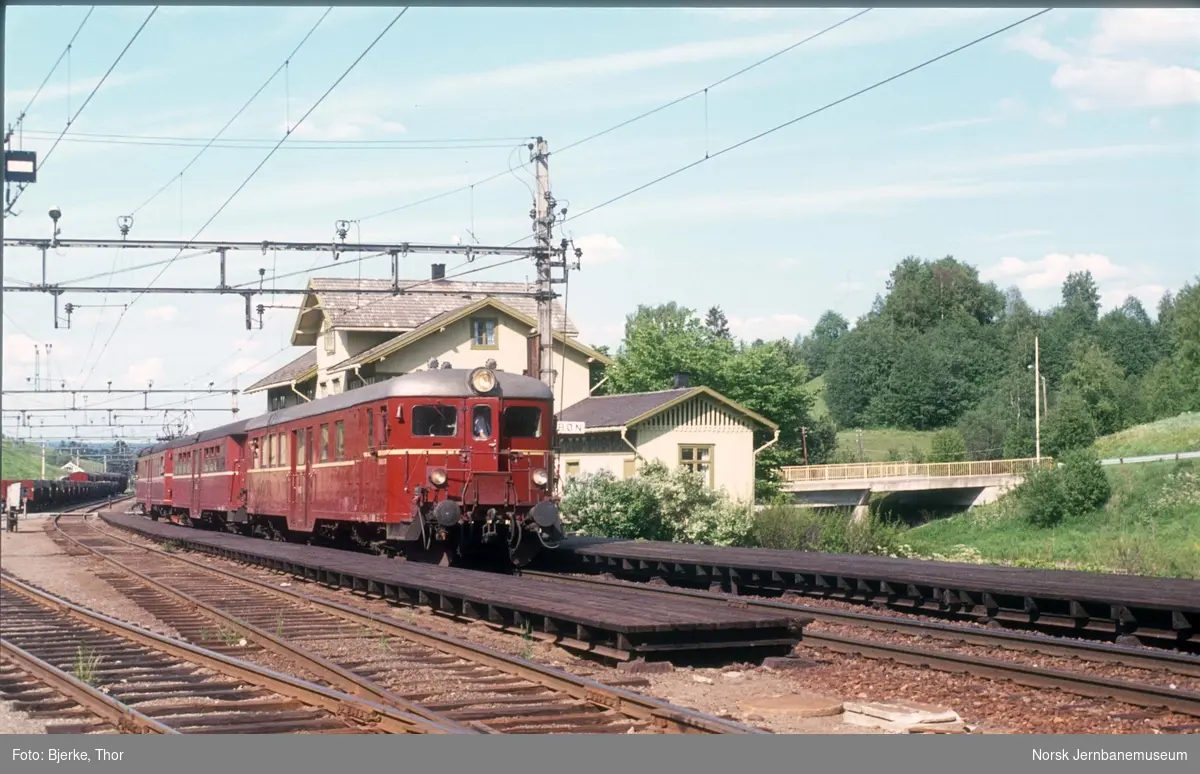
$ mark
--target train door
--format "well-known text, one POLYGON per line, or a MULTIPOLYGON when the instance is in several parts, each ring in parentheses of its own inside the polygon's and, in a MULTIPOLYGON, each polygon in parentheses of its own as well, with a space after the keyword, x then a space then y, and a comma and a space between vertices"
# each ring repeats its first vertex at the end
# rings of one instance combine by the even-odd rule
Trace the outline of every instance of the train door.
POLYGON ((199 517, 202 506, 200 500, 203 474, 211 469, 209 462, 210 451, 204 448, 204 450, 194 450, 186 453, 185 470, 189 479, 190 491, 190 512, 193 517, 199 517), (198 451, 201 457, 197 459, 198 451))
POLYGON ((311 428, 299 428, 293 432, 292 452, 293 484, 291 488, 292 497, 291 510, 294 522, 302 530, 311 530, 309 503, 311 486, 311 456, 309 452, 311 428))
POLYGON ((498 434, 498 421, 496 401, 487 399, 473 399, 467 401, 467 412, 469 420, 467 447, 470 451, 471 459, 471 471, 476 472, 495 472, 499 470, 498 434))

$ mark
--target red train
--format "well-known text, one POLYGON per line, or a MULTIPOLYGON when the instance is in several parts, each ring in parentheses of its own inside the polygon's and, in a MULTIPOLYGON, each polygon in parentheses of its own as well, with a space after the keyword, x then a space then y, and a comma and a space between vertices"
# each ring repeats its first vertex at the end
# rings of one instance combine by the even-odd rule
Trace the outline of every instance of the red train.
POLYGON ((0 492, 7 494, 10 484, 21 483, 22 499, 28 512, 42 512, 58 508, 65 508, 121 494, 128 488, 128 478, 122 474, 77 472, 60 479, 49 480, 16 479, 0 481, 0 492))
POLYGON ((221 529, 276 539, 347 541, 382 552, 400 551, 409 559, 455 565, 507 548, 510 562, 524 566, 541 549, 562 537, 562 526, 554 493, 552 446, 553 395, 549 387, 534 378, 484 368, 431 370, 412 373, 153 446, 138 454, 136 500, 151 519, 166 518, 188 526, 221 529))

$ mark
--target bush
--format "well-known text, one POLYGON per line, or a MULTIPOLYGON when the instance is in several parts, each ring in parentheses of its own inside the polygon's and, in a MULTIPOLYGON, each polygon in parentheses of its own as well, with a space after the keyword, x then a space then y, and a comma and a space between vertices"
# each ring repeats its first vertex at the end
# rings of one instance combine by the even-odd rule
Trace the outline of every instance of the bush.
POLYGON ((895 554, 900 544, 900 528, 886 521, 873 511, 866 519, 855 521, 848 512, 838 509, 818 509, 782 505, 765 508, 756 515, 750 537, 753 545, 764 548, 849 554, 895 554))
POLYGON ((1056 469, 1034 469, 1014 491, 1014 495, 1020 507, 1023 517, 1031 524, 1041 527, 1051 527, 1060 523, 1065 514, 1065 502, 1061 477, 1056 469))
POLYGON ((929 462, 946 462, 965 461, 967 457, 967 450, 963 435, 960 431, 954 428, 948 428, 936 432, 931 439, 931 450, 929 458, 929 462))
POLYGON ((567 481, 561 507, 566 528, 586 535, 628 539, 639 539, 720 545, 739 545, 745 543, 750 532, 752 520, 749 506, 731 501, 724 493, 707 488, 701 476, 682 469, 670 470, 660 463, 653 462, 640 467, 638 477, 623 480, 606 471, 567 481))
POLYGON ((1109 481, 1097 456, 1088 449, 1069 453, 1062 459, 1063 465, 1057 472, 1060 476, 1065 513, 1070 516, 1084 515, 1104 506, 1110 498, 1112 490, 1109 481))

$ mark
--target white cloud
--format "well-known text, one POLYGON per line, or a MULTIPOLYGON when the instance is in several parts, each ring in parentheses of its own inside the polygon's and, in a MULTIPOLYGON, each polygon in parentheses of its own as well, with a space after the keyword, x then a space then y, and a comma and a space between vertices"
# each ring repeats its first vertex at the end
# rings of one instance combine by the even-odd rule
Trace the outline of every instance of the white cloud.
POLYGON ((164 375, 163 360, 157 357, 153 357, 136 362, 129 366, 124 377, 133 384, 137 385, 144 384, 152 380, 161 381, 164 375))
POLYGON ((581 265, 588 266, 625 261, 629 257, 627 251, 614 236, 599 234, 593 234, 580 237, 574 240, 576 246, 582 250, 581 265))
POLYGON ((1117 55, 1167 51, 1178 49, 1179 53, 1195 55, 1200 42, 1200 11, 1192 9, 1114 9, 1104 11, 1099 18, 1095 34, 1088 44, 1091 51, 1099 55, 1117 55))
POLYGON ((1067 121, 1066 113, 1052 109, 1045 109, 1042 114, 1043 121, 1047 124, 1056 128, 1060 128, 1066 125, 1067 121))
POLYGON ((169 306, 159 306, 146 309, 146 317, 152 320, 162 322, 169 322, 175 319, 178 313, 177 307, 169 306))
POLYGON ((836 283, 832 286, 834 291, 839 292, 849 292, 860 291, 866 289, 866 285, 863 283, 855 281, 841 281, 836 283))
POLYGON ((406 127, 399 122, 391 121, 371 112, 335 110, 329 116, 311 116, 298 126, 294 125, 295 116, 290 126, 286 120, 277 127, 281 133, 291 130, 291 138, 298 140, 357 140, 406 133, 406 127))
POLYGON ((983 237, 984 241, 1003 241, 1030 238, 1050 235, 1052 232, 1045 230, 1034 230, 1026 230, 1002 233, 983 237))
POLYGON ((268 361, 262 361, 259 359, 251 357, 238 357, 231 361, 222 369, 222 373, 228 376, 248 376, 267 373, 274 369, 268 361))
POLYGON ((994 111, 989 115, 941 121, 919 126, 909 129, 901 130, 900 134, 928 133, 937 132, 973 126, 986 125, 1007 118, 1011 118, 1021 115, 1024 111, 1024 104, 1017 98, 1010 97, 1002 99, 998 102, 994 111))
POLYGON ((1040 259, 1028 261, 1013 257, 1004 257, 994 264, 981 270, 980 277, 986 281, 998 281, 1004 284, 1015 283, 1022 291, 1033 291, 1059 287, 1071 272, 1090 271, 1097 284, 1129 275, 1129 269, 1116 264, 1106 256, 1096 253, 1067 255, 1054 252, 1040 259))
POLYGON ((1072 51, 1048 43, 1041 31, 1031 30, 1010 40, 1009 46, 1057 66, 1050 81, 1077 110, 1175 106, 1200 102, 1200 70, 1180 63, 1193 64, 1200 49, 1200 12, 1189 10, 1106 10, 1101 13, 1093 36, 1072 51))
POLYGON ((799 315, 783 313, 744 318, 730 315, 728 320, 731 331, 739 337, 748 340, 762 339, 768 341, 784 338, 791 339, 809 328, 811 324, 807 318, 799 315))
POLYGON ((1109 309, 1117 307, 1124 303, 1125 299, 1130 296, 1135 296, 1152 315, 1159 301, 1167 288, 1156 284, 1141 284, 1133 286, 1118 285, 1110 288, 1101 290, 1101 304, 1104 309, 1109 309))
MULTIPOLYGON (((32 365, 40 357, 43 375, 45 379, 46 351, 46 342, 42 340, 35 340, 23 334, 8 334, 4 337, 3 356, 3 361, 6 365, 11 362, 15 363, 32 365)), ((50 342, 51 365, 57 373, 61 363, 68 362, 62 358, 68 358, 75 354, 75 350, 68 345, 60 343, 50 342)))
MULTIPOLYGON (((100 83, 101 75, 82 77, 74 77, 68 82, 64 77, 61 82, 49 83, 39 93, 36 86, 29 88, 5 90, 5 113, 11 112, 14 116, 28 104, 37 93, 36 106, 39 108, 49 102, 55 102, 72 96, 72 111, 76 110, 76 105, 100 83)), ((149 71, 127 73, 114 72, 108 76, 103 85, 97 91, 97 96, 112 89, 145 81, 151 79, 155 74, 149 71)))

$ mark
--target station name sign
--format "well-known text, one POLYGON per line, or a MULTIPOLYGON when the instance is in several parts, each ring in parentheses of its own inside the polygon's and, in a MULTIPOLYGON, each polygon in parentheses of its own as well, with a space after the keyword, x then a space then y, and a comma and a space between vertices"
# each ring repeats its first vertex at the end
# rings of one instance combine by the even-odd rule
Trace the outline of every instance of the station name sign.
POLYGON ((560 435, 574 435, 583 434, 586 429, 586 422, 575 422, 559 421, 557 424, 557 433, 560 435))

